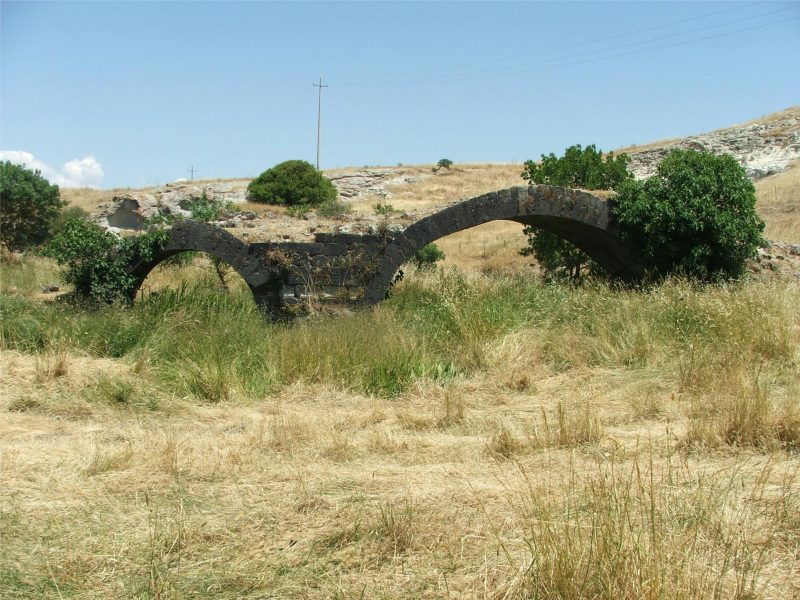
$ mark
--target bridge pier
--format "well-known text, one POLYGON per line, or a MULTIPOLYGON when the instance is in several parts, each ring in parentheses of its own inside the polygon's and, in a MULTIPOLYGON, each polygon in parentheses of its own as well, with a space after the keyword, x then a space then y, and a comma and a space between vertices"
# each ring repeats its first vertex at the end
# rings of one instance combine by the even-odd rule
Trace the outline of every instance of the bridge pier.
POLYGON ((255 287, 251 285, 249 286, 256 305, 269 319, 275 321, 280 320, 286 316, 281 298, 281 289, 280 285, 270 284, 265 284, 255 287))

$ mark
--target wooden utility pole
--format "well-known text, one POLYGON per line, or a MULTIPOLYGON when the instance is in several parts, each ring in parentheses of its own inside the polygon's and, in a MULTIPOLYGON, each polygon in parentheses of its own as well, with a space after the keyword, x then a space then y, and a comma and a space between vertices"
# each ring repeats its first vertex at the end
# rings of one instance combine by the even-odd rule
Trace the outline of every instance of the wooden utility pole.
POLYGON ((321 105, 322 87, 328 87, 327 85, 323 85, 322 81, 322 77, 320 75, 319 84, 315 83, 311 85, 319 88, 318 101, 318 116, 317 139, 316 167, 318 171, 320 167, 320 136, 321 114, 321 105))
POLYGON ((194 175, 197 171, 192 165, 188 171, 190 172, 190 181, 193 181, 193 177, 194 175))

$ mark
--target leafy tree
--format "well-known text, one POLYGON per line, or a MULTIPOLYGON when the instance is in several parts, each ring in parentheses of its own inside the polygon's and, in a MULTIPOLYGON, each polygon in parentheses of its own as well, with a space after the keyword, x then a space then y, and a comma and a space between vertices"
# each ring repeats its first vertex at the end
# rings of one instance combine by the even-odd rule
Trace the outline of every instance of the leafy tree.
POLYGON ((600 268, 582 251, 562 238, 548 232, 535 229, 534 227, 528 226, 523 231, 528 235, 529 245, 519 252, 524 256, 534 255, 539 265, 545 272, 547 280, 566 278, 574 281, 580 279, 582 271, 588 266, 591 271, 596 271, 600 268))
POLYGON ((615 157, 612 152, 604 159, 601 151, 592 144, 583 149, 579 143, 567 148, 562 157, 557 157, 552 153, 546 156, 542 154, 540 164, 530 160, 525 163, 522 177, 532 184, 545 184, 593 190, 604 190, 615 189, 624 182, 633 178, 627 167, 630 159, 624 154, 615 157))
POLYGON ((42 177, 40 171, 33 171, 5 160, 0 165, 0 242, 12 250, 22 250, 41 243, 47 239, 49 235, 51 222, 58 217, 60 209, 67 203, 61 201, 58 186, 52 185, 42 177))
POLYGON ((291 160, 279 164, 265 171, 251 182, 248 186, 248 193, 251 200, 262 203, 288 206, 305 205, 311 207, 335 200, 337 195, 336 187, 308 162, 300 160, 291 160))
POLYGON ((436 166, 431 170, 435 173, 444 168, 450 170, 453 166, 453 161, 447 158, 443 158, 438 161, 436 166))
POLYGON ((162 248, 167 238, 167 231, 159 230, 132 237, 121 238, 86 219, 76 219, 67 222, 62 232, 55 236, 45 248, 45 254, 66 267, 62 275, 64 281, 74 285, 76 295, 99 303, 111 303, 128 300, 137 280, 131 272, 136 265, 152 260, 158 250, 162 248))
POLYGON ((657 274, 677 272, 707 280, 725 277, 738 277, 744 270, 746 259, 754 255, 760 243, 764 224, 755 211, 755 189, 742 166, 731 156, 703 153, 692 150, 674 150, 658 165, 656 174, 643 182, 627 181, 614 198, 614 213, 621 227, 622 239, 639 253, 657 274))
MULTIPOLYGON (((566 149, 563 157, 556 157, 552 152, 549 156, 542 155, 540 164, 528 160, 521 176, 531 184, 545 184, 596 190, 615 189, 634 178, 627 168, 629 160, 625 154, 614 157, 613 152, 603 159, 602 151, 591 145, 583 148, 579 144, 566 149)), ((528 246, 522 249, 521 254, 534 256, 539 264, 544 269, 546 278, 551 279, 568 278, 576 281, 587 267, 594 274, 602 273, 602 269, 583 252, 567 241, 551 233, 529 226, 523 230, 528 237, 528 246)))

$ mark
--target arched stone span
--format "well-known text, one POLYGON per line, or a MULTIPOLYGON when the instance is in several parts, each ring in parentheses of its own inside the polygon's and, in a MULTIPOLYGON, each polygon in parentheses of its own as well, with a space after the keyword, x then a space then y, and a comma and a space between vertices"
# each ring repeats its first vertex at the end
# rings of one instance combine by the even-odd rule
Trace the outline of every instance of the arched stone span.
POLYGON ((329 299, 339 303, 375 304, 383 300, 399 267, 425 245, 447 235, 495 220, 509 220, 543 229, 568 240, 591 256, 611 274, 624 279, 634 279, 644 274, 643 265, 622 243, 608 202, 583 191, 543 185, 505 189, 461 202, 420 220, 395 237, 338 233, 317 233, 314 242, 264 242, 248 244, 219 227, 205 223, 190 221, 179 222, 171 229, 165 247, 151 262, 139 264, 133 270, 137 283, 131 294, 131 301, 148 273, 166 258, 185 251, 202 251, 230 265, 248 284, 258 305, 274 316, 282 314, 283 302, 329 299))
POLYGON ((629 280, 641 277, 645 271, 643 265, 623 244, 618 235, 618 229, 607 201, 582 191, 546 185, 524 186, 489 193, 457 204, 427 217, 410 226, 391 241, 382 253, 376 274, 365 287, 364 301, 368 304, 378 303, 385 298, 397 270, 423 246, 447 235, 495 220, 509 220, 536 227, 562 237, 584 251, 614 276, 629 280))
POLYGON ((219 227, 202 222, 192 221, 182 221, 170 228, 168 239, 164 247, 151 261, 137 265, 132 272, 137 281, 131 292, 130 301, 134 299, 139 289, 147 276, 157 265, 174 255, 189 251, 201 251, 228 264, 243 278, 250 288, 257 304, 271 312, 277 312, 280 307, 279 289, 282 272, 279 268, 272 265, 262 256, 257 255, 251 246, 219 227))

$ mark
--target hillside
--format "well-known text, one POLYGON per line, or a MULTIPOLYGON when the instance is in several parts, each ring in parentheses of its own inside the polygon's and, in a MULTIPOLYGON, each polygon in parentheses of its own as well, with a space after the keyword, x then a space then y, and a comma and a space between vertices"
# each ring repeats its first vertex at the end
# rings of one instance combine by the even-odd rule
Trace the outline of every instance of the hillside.
MULTIPOLYGON (((246 187, 250 179, 208 180, 175 183, 139 190, 63 190, 64 196, 70 203, 90 211, 102 224, 129 227, 162 206, 169 206, 173 212, 182 213, 181 203, 206 191, 209 196, 232 202, 245 213, 244 217, 234 217, 221 224, 232 233, 250 241, 292 239, 310 240, 315 232, 330 230, 361 232, 375 231, 381 221, 399 228, 449 204, 494 190, 523 184, 520 164, 460 164, 449 170, 432 171, 432 165, 338 169, 325 172, 339 190, 340 198, 353 209, 352 215, 333 220, 310 215, 306 221, 290 217, 281 209, 246 202, 246 187), (397 211, 386 218, 374 214, 377 203, 389 204, 397 211)), ((659 160, 672 148, 692 148, 734 154, 756 182, 759 212, 767 223, 765 235, 768 239, 796 243, 800 242, 800 137, 800 107, 794 107, 750 122, 707 133, 618 150, 631 155, 633 171, 639 176, 651 174, 659 160)), ((446 263, 468 268, 499 268, 528 263, 518 252, 525 242, 519 225, 512 223, 492 223, 441 240, 439 244, 447 256, 446 263)))

